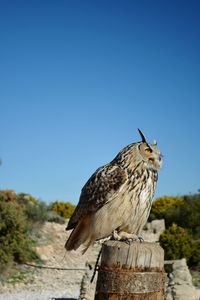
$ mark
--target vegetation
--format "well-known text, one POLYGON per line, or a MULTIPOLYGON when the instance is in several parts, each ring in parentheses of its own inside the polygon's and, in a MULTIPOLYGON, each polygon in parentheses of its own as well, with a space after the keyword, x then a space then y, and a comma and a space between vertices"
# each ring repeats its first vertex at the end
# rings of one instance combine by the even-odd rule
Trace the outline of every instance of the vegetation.
POLYGON ((48 220, 46 221, 50 222, 54 222, 56 223, 63 224, 67 221, 66 220, 65 218, 60 216, 57 212, 53 211, 49 211, 48 214, 48 220))
POLYGON ((188 195, 183 197, 183 204, 180 208, 179 214, 178 212, 176 222, 180 224, 183 228, 188 228, 189 231, 193 238, 198 239, 200 239, 200 194, 195 194, 197 195, 188 195))
MULTIPOLYGON (((168 225, 168 222, 171 221, 170 215, 172 215, 172 220, 173 218, 173 214, 179 210, 183 203, 183 199, 180 197, 172 197, 164 196, 157 199, 153 202, 151 210, 150 219, 151 220, 158 219, 162 219, 164 218, 166 222, 166 225, 168 225)), ((170 225, 172 225, 171 222, 170 225)))
POLYGON ((192 240, 187 230, 175 224, 174 224, 168 228, 160 237, 160 242, 161 246, 165 249, 165 258, 168 259, 180 259, 184 257, 188 260, 191 257, 192 253, 192 240))
MULTIPOLYGON (((37 231, 45 221, 57 222, 63 225, 68 217, 69 219, 74 212, 75 206, 68 202, 57 201, 48 206, 47 204, 32 196, 24 193, 17 194, 12 190, 0 190, 0 273, 6 268, 14 263, 23 263, 37 258, 34 248, 36 241, 37 231)), ((166 230, 160 237, 160 243, 165 251, 165 259, 177 259, 185 257, 189 265, 194 270, 200 270, 200 193, 193 195, 188 195, 181 197, 171 197, 167 196, 158 198, 153 204, 149 220, 160 219, 165 218, 166 230)))
POLYGON ((160 237, 160 242, 165 251, 165 259, 177 259, 185 257, 190 267, 196 268, 200 268, 200 194, 195 194, 193 195, 188 195, 181 197, 163 197, 159 198, 154 202, 152 206, 152 210, 150 216, 150 220, 156 219, 160 219, 164 218, 166 225, 166 230, 160 237))
MULTIPOLYGON (((41 201, 28 194, 23 193, 17 194, 12 190, 1 190, 0 193, 0 266, 0 273, 17 263, 23 263, 34 260, 38 258, 34 250, 37 241, 38 231, 41 226, 45 221, 56 222, 63 224, 66 222, 66 218, 70 217, 74 210, 75 206, 69 203, 60 202, 56 202, 49 206, 41 201)), ((21 278, 22 274, 17 273, 13 276, 21 278)))
POLYGON ((26 261, 35 259, 38 257, 32 249, 32 240, 28 236, 26 229, 26 221, 25 216, 17 203, 7 202, 1 198, 0 199, 0 246, 1 244, 0 251, 0 271, 3 271, 7 265, 11 265, 13 262, 22 263, 26 262, 26 261))
POLYGON ((28 221, 31 222, 35 223, 35 222, 39 223, 43 223, 48 220, 48 209, 45 203, 37 200, 35 203, 31 202, 27 202, 25 206, 24 204, 24 212, 26 216, 28 221))
POLYGON ((73 213, 75 209, 75 205, 70 204, 72 203, 66 202, 57 202, 57 201, 53 203, 51 207, 51 210, 54 211, 62 217, 67 219, 70 218, 73 213))
POLYGON ((193 269, 200 270, 200 239, 196 239, 198 240, 192 240, 192 254, 189 260, 189 265, 193 267, 193 269))

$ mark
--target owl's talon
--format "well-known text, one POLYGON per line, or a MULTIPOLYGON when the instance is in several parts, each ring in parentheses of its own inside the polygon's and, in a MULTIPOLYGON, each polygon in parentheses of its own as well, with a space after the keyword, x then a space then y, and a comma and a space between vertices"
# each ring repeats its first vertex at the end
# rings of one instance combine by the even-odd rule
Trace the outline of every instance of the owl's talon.
POLYGON ((140 243, 144 242, 144 238, 142 236, 138 236, 138 239, 140 243))
POLYGON ((134 242, 138 242, 139 240, 140 243, 144 242, 144 239, 140 236, 139 236, 135 238, 130 238, 124 239, 125 243, 127 243, 129 245, 134 242))
POLYGON ((117 232, 116 230, 114 231, 113 232, 113 238, 114 240, 123 241, 128 244, 130 245, 131 243, 136 242, 144 242, 144 240, 142 236, 139 236, 135 234, 131 234, 126 232, 120 231, 122 232, 117 232))
POLYGON ((121 238, 118 234, 116 230, 115 229, 112 233, 111 240, 113 240, 120 241, 121 239, 121 238))
POLYGON ((119 241, 123 241, 129 245, 133 242, 138 242, 136 241, 143 242, 144 242, 144 240, 142 236, 138 236, 134 234, 126 233, 128 232, 122 232, 124 231, 117 232, 117 230, 114 230, 112 233, 112 235, 110 239, 113 240, 119 241))
POLYGON ((126 238, 128 239, 124 240, 126 244, 130 245, 132 243, 136 241, 136 239, 132 238, 126 238))

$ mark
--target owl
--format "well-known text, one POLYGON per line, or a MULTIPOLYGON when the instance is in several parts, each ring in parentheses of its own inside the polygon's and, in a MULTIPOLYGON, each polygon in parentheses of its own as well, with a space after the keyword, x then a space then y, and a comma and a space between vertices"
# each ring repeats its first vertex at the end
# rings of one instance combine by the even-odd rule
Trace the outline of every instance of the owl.
POLYGON ((141 138, 140 142, 130 144, 121 150, 111 162, 97 169, 95 173, 91 176, 82 189, 78 205, 70 219, 66 230, 72 230, 72 231, 65 245, 66 251, 75 250, 81 245, 84 247, 83 253, 96 241, 111 236, 115 239, 120 240, 136 240, 147 221, 150 211, 153 197, 158 177, 158 172, 162 165, 162 157, 155 140, 152 145, 148 143, 143 133, 138 129, 141 138))

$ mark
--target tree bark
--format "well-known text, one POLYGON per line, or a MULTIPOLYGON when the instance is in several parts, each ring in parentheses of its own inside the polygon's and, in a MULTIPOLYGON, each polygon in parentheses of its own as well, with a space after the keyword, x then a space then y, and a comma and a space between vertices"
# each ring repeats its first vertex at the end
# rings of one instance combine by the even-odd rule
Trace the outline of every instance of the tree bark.
POLYGON ((129 245, 123 242, 117 241, 108 241, 103 245, 101 262, 98 275, 95 300, 159 300, 163 299, 164 285, 164 251, 157 243, 135 242, 129 245))

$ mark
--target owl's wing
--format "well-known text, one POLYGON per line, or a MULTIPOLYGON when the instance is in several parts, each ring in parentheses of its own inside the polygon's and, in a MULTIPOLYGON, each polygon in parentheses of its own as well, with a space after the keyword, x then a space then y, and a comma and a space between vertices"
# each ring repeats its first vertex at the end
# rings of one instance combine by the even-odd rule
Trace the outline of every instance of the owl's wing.
POLYGON ((85 215, 92 212, 96 211, 109 201, 112 197, 126 180, 126 174, 123 169, 116 165, 112 165, 108 164, 96 170, 96 171, 90 178, 82 189, 79 202, 72 216, 69 221, 68 225, 66 229, 67 230, 74 228, 79 220, 85 215))

